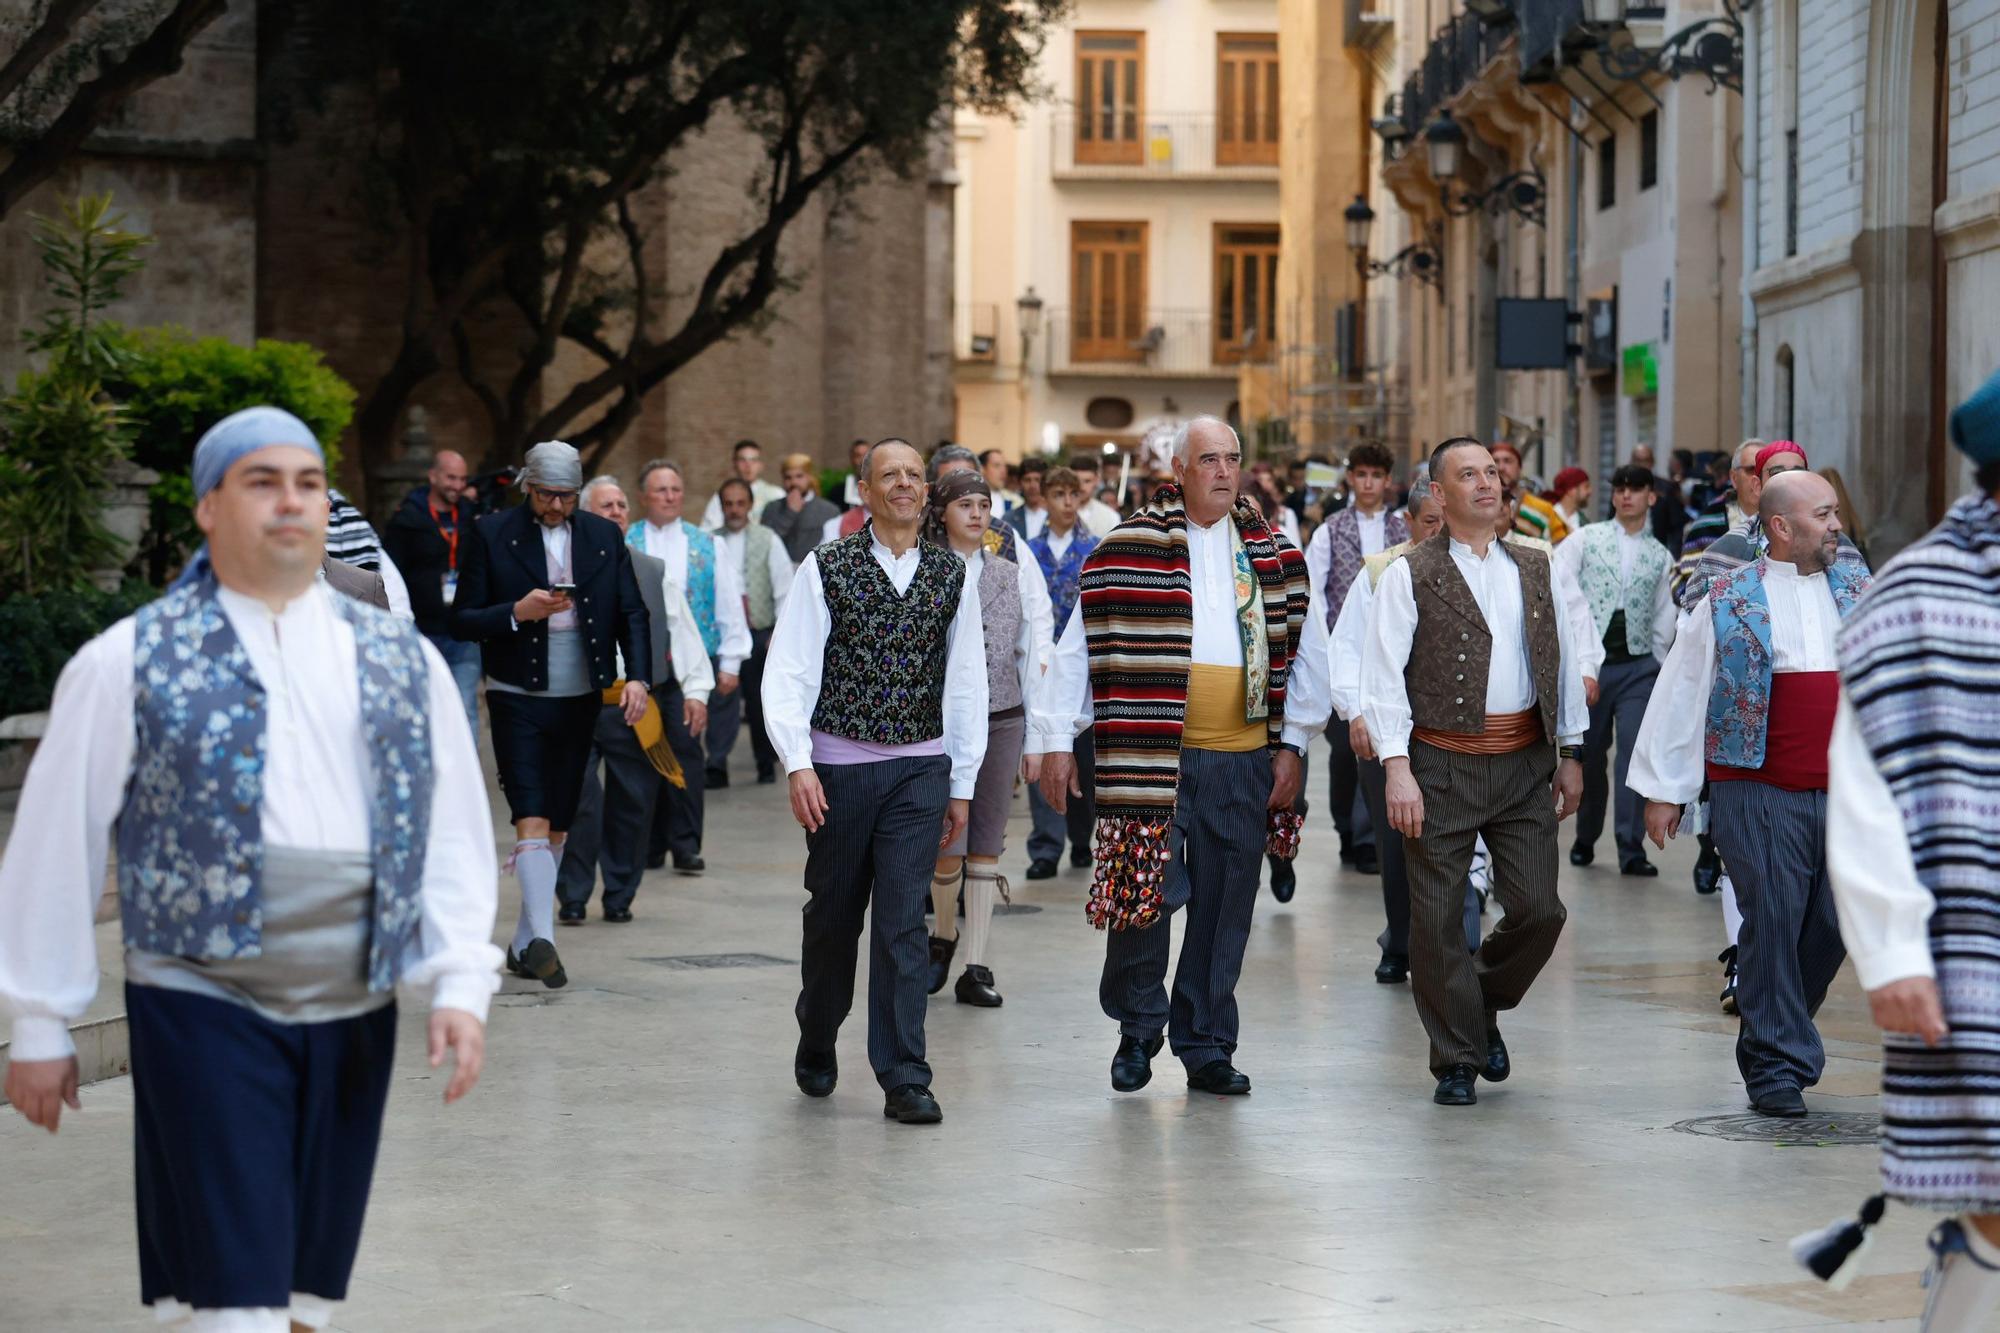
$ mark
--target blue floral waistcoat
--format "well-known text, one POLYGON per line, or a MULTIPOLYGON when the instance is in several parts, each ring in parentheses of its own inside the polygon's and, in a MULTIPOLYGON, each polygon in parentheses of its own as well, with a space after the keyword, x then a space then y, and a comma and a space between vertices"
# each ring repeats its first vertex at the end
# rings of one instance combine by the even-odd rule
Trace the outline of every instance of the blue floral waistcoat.
MULTIPOLYGON (((1731 768, 1758 769, 1764 764, 1773 671, 1772 627, 1768 599, 1764 589, 1763 558, 1714 579, 1708 592, 1716 639, 1716 670, 1709 700, 1706 733, 1706 756, 1710 762, 1731 768)), ((1868 573, 1846 562, 1836 562, 1826 573, 1838 614, 1844 619, 1869 585, 1868 573)))
MULTIPOLYGON (((247 653, 216 598, 213 576, 162 596, 135 615, 135 767, 116 829, 121 910, 126 947, 154 953, 212 960, 258 956, 261 951, 261 809, 266 741, 266 695, 247 653)), ((433 779, 428 713, 428 669, 413 625, 338 595, 333 604, 355 633, 362 719, 374 785, 370 822, 375 881, 367 979, 373 992, 393 988, 404 952, 419 928, 433 779)))
MULTIPOLYGON (((716 614, 716 548, 711 535, 683 520, 682 527, 688 544, 685 592, 706 652, 712 658, 717 656, 720 644, 720 629, 716 614)), ((647 551, 645 522, 631 524, 625 542, 630 549, 659 556, 663 553, 647 551)))

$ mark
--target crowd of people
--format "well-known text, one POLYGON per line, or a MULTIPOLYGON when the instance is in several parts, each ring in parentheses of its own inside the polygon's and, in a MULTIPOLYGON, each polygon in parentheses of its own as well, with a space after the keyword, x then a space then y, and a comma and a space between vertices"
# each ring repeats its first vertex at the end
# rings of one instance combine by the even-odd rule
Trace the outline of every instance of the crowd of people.
MULTIPOLYGON (((132 1028, 142 1299, 196 1329, 323 1327, 351 1269, 382 1121, 398 982, 430 987, 429 1060, 454 1062, 447 1103, 478 1080, 498 969, 551 989, 567 984, 559 928, 631 921, 645 870, 705 871, 704 811, 746 729, 757 784, 782 783, 807 843, 793 1078, 805 1096, 830 1097, 868 928, 867 1062, 894 1122, 941 1122, 924 1035, 930 996, 1001 1008, 994 930, 1014 800, 1027 789, 1026 880, 1088 870, 1087 921, 1106 934, 1097 1000, 1115 1030, 1110 1086, 1137 1092, 1169 1049, 1197 1093, 1246 1095, 1236 994, 1264 872, 1279 903, 1296 895, 1310 748, 1323 730, 1339 862, 1382 885, 1376 982, 1411 985, 1436 1105, 1465 1108, 1514 1071, 1500 1018, 1525 1003, 1566 926, 1558 862, 1590 866, 1608 822, 1621 877, 1656 879, 1649 853, 1685 829, 1701 839, 1693 889, 1716 896, 1738 1071, 1753 1111, 1796 1119, 1826 1060, 1814 1017, 1850 953, 1886 1038, 1886 1195, 1955 1214, 1936 1234, 1930 1333, 1973 1327, 2000 1299, 2000 1118, 1990 1032, 2000 1021, 1993 804, 2000 726, 1984 703, 2000 672, 2000 376, 1952 418, 1980 488, 1875 582, 1844 487, 1796 442, 1749 440, 1711 465, 1679 452, 1663 478, 1643 445, 1598 488, 1574 465, 1536 484, 1513 442, 1448 438, 1404 478, 1386 447, 1357 442, 1330 487, 1304 460, 1279 477, 1215 417, 1186 421, 1150 476, 1096 453, 1060 461, 855 440, 837 501, 806 454, 784 458, 773 486, 756 442, 740 440, 698 526, 676 462, 590 478, 576 449, 551 440, 483 489, 449 450, 376 534, 329 486, 319 443, 289 412, 247 408, 202 436, 192 478, 205 545, 169 593, 84 648, 65 670, 0 871, 0 1001, 14 1018, 8 1101, 51 1132, 78 1097, 69 1028, 96 989, 91 914, 114 845, 132 1028), (479 758, 480 701, 514 845, 500 866, 479 758), (515 877, 521 905, 503 949, 493 934, 501 873, 515 877)), ((1801 1247, 1828 1276, 1882 1210, 1801 1247)))

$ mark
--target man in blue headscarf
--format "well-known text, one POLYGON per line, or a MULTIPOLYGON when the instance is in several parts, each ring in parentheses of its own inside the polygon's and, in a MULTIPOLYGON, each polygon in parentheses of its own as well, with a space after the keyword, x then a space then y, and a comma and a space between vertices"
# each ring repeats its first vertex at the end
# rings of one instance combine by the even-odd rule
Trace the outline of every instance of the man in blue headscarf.
POLYGON ((328 512, 324 457, 311 432, 289 412, 258 406, 218 422, 194 451, 195 515, 208 543, 176 588, 86 645, 64 670, 0 869, 0 1008, 13 1018, 6 1096, 27 1120, 55 1132, 64 1106, 78 1107, 79 1068, 69 1032, 98 987, 92 918, 115 835, 133 1082, 141 1298, 163 1321, 203 1331, 324 1327, 345 1292, 365 1212, 393 1055, 397 982, 431 987, 430 1063, 457 1058, 444 1098, 454 1102, 477 1081, 500 951, 491 943, 497 875, 485 786, 450 671, 410 623, 333 592, 319 580, 328 512))

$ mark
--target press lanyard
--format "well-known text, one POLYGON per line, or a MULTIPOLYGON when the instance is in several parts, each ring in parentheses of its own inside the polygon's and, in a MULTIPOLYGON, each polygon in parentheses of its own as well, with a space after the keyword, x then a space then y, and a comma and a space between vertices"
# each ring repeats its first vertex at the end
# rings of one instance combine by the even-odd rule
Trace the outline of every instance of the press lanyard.
POLYGON ((452 522, 449 528, 439 519, 439 515, 433 504, 428 506, 430 514, 440 536, 448 543, 448 569, 455 574, 456 566, 456 555, 459 542, 459 531, 455 505, 451 510, 452 522))

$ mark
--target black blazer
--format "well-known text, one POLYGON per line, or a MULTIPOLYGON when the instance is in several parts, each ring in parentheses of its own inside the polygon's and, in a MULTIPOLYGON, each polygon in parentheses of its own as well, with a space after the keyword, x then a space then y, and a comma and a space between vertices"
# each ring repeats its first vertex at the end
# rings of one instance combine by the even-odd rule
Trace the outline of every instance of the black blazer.
MULTIPOLYGON (((547 621, 526 622, 514 629, 511 608, 527 592, 550 587, 542 536, 530 508, 526 504, 481 517, 461 547, 457 596, 450 617, 450 633, 457 639, 481 643, 483 671, 489 678, 527 690, 547 688, 547 621)), ((600 691, 618 679, 613 645, 622 649, 627 662, 650 662, 652 649, 649 619, 621 531, 610 520, 579 511, 571 519, 575 606, 588 641, 592 682, 600 691)))

